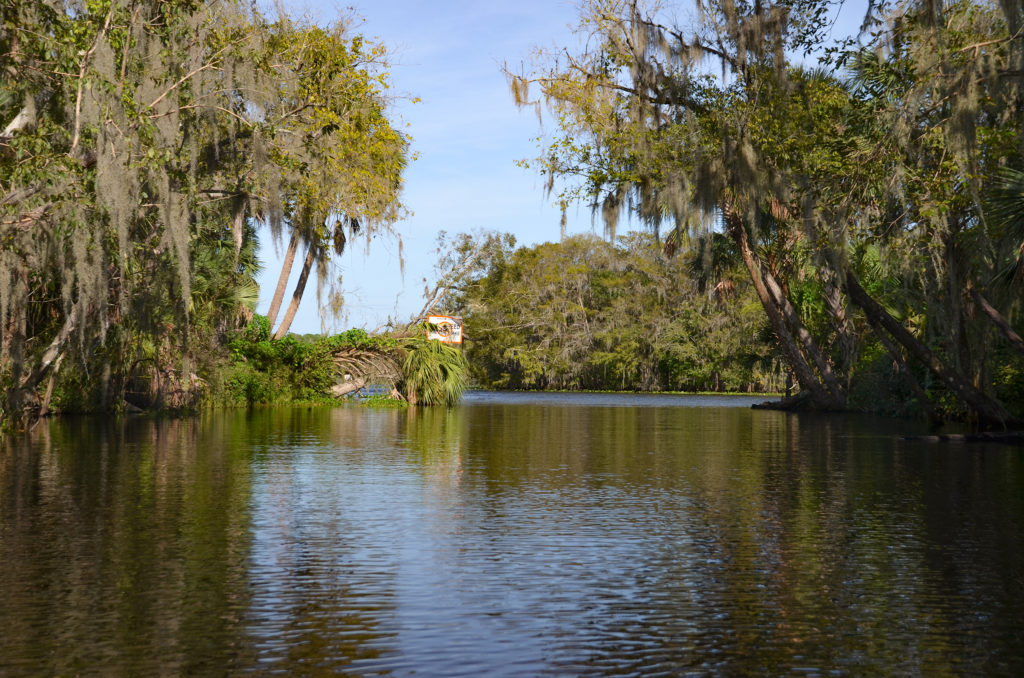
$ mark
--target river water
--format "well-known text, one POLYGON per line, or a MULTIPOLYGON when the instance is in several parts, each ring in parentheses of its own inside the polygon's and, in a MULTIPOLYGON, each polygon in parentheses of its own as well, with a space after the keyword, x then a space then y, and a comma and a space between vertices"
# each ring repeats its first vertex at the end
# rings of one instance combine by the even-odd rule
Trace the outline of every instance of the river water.
POLYGON ((381 410, 352 407, 228 411, 178 421, 68 419, 50 422, 0 448, 0 676, 313 675, 700 675, 771 674, 1024 675, 1024 448, 1008 446, 920 443, 901 440, 914 424, 866 417, 795 415, 749 409, 750 399, 659 396, 473 393, 455 409, 381 410))

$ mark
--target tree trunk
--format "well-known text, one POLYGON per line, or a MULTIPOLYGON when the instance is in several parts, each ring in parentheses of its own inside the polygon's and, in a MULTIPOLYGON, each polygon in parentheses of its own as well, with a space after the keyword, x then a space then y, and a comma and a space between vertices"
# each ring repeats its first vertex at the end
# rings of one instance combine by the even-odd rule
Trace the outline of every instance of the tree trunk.
POLYGON ((40 408, 39 417, 41 418, 47 416, 50 411, 50 405, 55 381, 63 359, 64 355, 62 352, 54 362, 49 378, 42 403, 40 408))
POLYGON ((73 331, 78 326, 79 304, 75 303, 72 307, 61 329, 44 352, 37 367, 20 383, 19 388, 28 391, 35 389, 55 361, 59 357, 64 346, 73 331))
POLYGON ((970 285, 968 285, 968 290, 973 300, 999 329, 1011 345, 1019 352, 1024 354, 1024 340, 1016 333, 1002 314, 990 304, 984 296, 970 285))
POLYGON ((763 280, 760 267, 749 244, 741 217, 729 206, 724 206, 723 215, 729 232, 739 247, 741 255, 750 275, 755 289, 801 387, 810 393, 812 405, 824 409, 837 409, 841 406, 822 385, 807 362, 788 327, 775 300, 768 290, 763 280))
MULTIPOLYGON (((25 417, 27 407, 37 387, 48 373, 55 362, 59 365, 63 349, 79 322, 80 304, 76 303, 72 307, 62 327, 43 353, 40 360, 27 375, 22 376, 24 357, 17 345, 22 343, 16 339, 11 340, 16 350, 11 352, 15 365, 13 386, 8 390, 7 399, 10 417, 17 419, 25 417)), ((23 341, 24 325, 16 330, 21 332, 23 341)))
POLYGON ((334 397, 339 398, 362 389, 366 384, 365 378, 359 377, 333 386, 331 392, 334 397))
POLYGON ((246 209, 248 205, 248 196, 243 193, 239 193, 233 200, 232 209, 232 229, 234 249, 234 260, 237 266, 237 264, 244 241, 246 209))
POLYGON ((946 282, 948 299, 947 306, 949 316, 945 334, 949 341, 947 352, 953 363, 952 368, 961 375, 975 375, 972 384, 976 387, 980 385, 980 374, 974 374, 975 367, 969 337, 969 320, 966 313, 963 297, 963 284, 964 276, 962 271, 964 258, 957 244, 957 236, 961 230, 959 223, 953 226, 954 230, 944 237, 945 257, 947 268, 946 282))
POLYGON ((824 297, 832 322, 842 354, 842 363, 843 371, 847 376, 846 388, 849 389, 849 380, 856 357, 856 343, 853 330, 850 323, 847 311, 845 296, 842 291, 840 279, 833 265, 829 264, 819 267, 819 278, 824 288, 824 297))
POLYGON ((846 395, 834 373, 829 362, 820 350, 810 333, 803 324, 799 316, 786 295, 770 271, 763 269, 762 274, 767 287, 790 326, 806 352, 810 356, 823 380, 831 396, 840 407, 845 407, 846 395))
POLYGON ((846 275, 847 292, 851 300, 863 311, 870 322, 879 324, 914 357, 925 365, 951 389, 978 417, 980 422, 1005 428, 1009 424, 1019 425, 1021 423, 1009 414, 1001 404, 978 389, 958 372, 948 366, 895 319, 862 288, 853 270, 847 270, 846 275))
POLYGON ((907 364, 902 354, 886 333, 879 323, 868 318, 875 335, 886 349, 897 366, 898 371, 924 411, 929 421, 933 425, 939 423, 934 407, 920 383, 907 364))
POLYGON ((272 301, 267 314, 268 321, 271 328, 274 326, 286 289, 287 283, 293 263, 298 244, 298 237, 297 233, 293 231, 284 259, 282 263, 282 268, 272 301))
POLYGON ((274 334, 273 339, 278 340, 284 337, 287 333, 296 313, 302 298, 312 265, 315 259, 315 250, 312 243, 307 250, 307 254, 288 308, 283 318, 280 326, 274 334))

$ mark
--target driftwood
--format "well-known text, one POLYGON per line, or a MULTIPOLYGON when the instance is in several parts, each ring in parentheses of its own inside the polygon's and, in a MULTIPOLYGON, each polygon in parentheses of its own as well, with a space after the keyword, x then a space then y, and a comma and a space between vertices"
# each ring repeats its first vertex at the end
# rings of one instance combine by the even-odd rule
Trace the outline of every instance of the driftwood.
POLYGON ((339 398, 362 389, 366 384, 366 380, 363 378, 355 378, 336 385, 332 387, 332 395, 337 398, 339 398))

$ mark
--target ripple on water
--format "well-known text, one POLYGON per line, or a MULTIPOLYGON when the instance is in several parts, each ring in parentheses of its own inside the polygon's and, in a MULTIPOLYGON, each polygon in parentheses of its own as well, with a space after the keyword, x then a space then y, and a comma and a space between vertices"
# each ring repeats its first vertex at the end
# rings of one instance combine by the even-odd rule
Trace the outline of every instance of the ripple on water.
POLYGON ((790 416, 742 409, 665 406, 665 399, 615 408, 615 397, 588 404, 570 397, 557 406, 537 398, 506 402, 485 397, 457 410, 387 412, 352 409, 238 414, 175 426, 153 422, 135 430, 51 437, 0 457, 0 625, 0 674, 152 675, 162 673, 335 673, 359 675, 623 675, 818 674, 837 672, 1014 674, 1023 669, 1024 549, 1024 458, 1010 447, 978 454, 896 447, 877 421, 790 416), (83 450, 82 439, 102 442, 83 450))

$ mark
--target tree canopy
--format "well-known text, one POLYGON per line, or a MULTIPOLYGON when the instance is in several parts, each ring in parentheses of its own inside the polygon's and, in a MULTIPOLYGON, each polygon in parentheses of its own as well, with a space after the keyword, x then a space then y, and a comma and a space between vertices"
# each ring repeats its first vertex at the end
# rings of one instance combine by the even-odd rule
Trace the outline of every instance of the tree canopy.
POLYGON ((1019 263, 1021 238, 1007 214, 1010 172, 1021 169, 1022 134, 1020 6, 972 0, 944 3, 872 4, 865 32, 827 50, 822 37, 830 19, 826 2, 701 2, 695 24, 680 26, 667 21, 668 9, 631 0, 593 0, 583 3, 580 30, 589 36, 582 51, 542 54, 532 70, 508 73, 514 96, 520 105, 546 103, 559 129, 538 164, 543 173, 573 181, 563 199, 586 199, 612 232, 623 209, 633 212, 656 232, 665 231, 668 249, 689 248, 708 225, 734 242, 778 342, 803 389, 799 403, 825 409, 844 408, 864 357, 880 346, 924 410, 935 416, 967 415, 989 425, 1005 425, 1020 415, 1020 355, 1013 352, 1020 286, 998 275, 1019 263), (795 57, 815 50, 822 55, 812 68, 795 57))
MULTIPOLYGON (((650 234, 631 233, 611 243, 591 235, 578 235, 557 242, 513 249, 511 240, 488 237, 474 239, 490 245, 483 265, 460 276, 442 308, 463 316, 471 368, 477 382, 488 387, 522 389, 674 390, 699 391, 780 391, 786 382, 780 359, 766 340, 766 325, 748 281, 743 280, 728 241, 717 235, 707 261, 701 252, 668 259, 650 234)), ((469 240, 460 243, 461 249, 472 249, 469 240)))
POLYGON ((257 294, 254 278, 257 267, 254 221, 263 220, 276 235, 286 229, 307 244, 322 263, 328 246, 344 247, 345 232, 331 224, 386 226, 395 219, 409 141, 387 118, 387 74, 384 49, 351 32, 344 20, 326 27, 264 14, 239 2, 93 0, 49 3, 0 2, 0 305, 0 378, 8 391, 3 411, 15 418, 27 408, 45 410, 61 363, 78 366, 60 388, 80 390, 79 399, 104 407, 119 404, 124 391, 140 380, 183 404, 203 389, 195 363, 250 317, 257 294), (37 388, 49 379, 45 395, 37 388))

